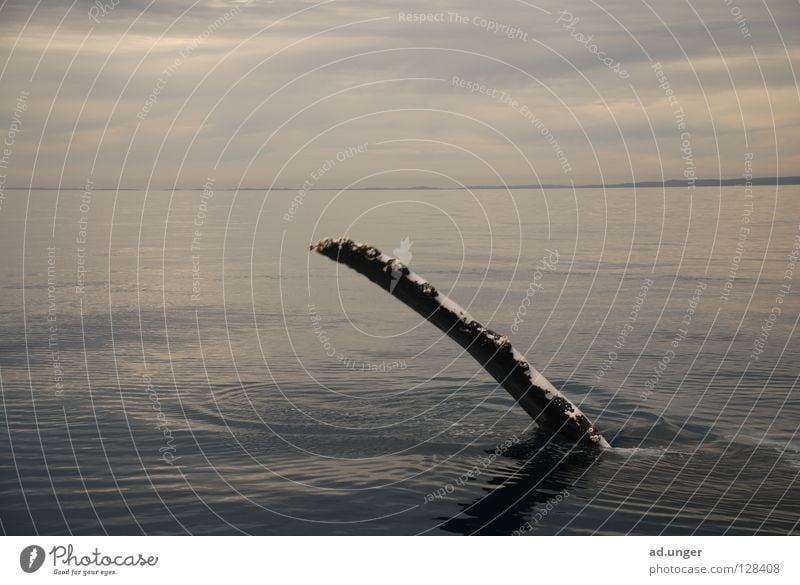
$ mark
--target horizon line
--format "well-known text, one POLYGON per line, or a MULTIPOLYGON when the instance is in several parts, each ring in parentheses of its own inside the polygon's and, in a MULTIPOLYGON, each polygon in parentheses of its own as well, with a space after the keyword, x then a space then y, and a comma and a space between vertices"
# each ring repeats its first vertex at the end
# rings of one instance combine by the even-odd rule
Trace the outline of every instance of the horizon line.
MULTIPOLYGON (((645 180, 621 183, 607 183, 567 184, 553 183, 496 185, 484 184, 444 187, 426 185, 402 186, 340 187, 313 187, 305 189, 301 187, 267 187, 263 186, 249 187, 234 187, 214 188, 213 191, 229 192, 235 191, 325 191, 416 190, 454 191, 471 190, 520 190, 610 188, 670 188, 696 186, 736 186, 743 185, 758 186, 781 185, 800 185, 800 176, 789 175, 785 176, 753 177, 748 179, 743 177, 732 178, 645 180)), ((80 187, 6 186, 0 190, 28 190, 51 191, 55 190, 70 191, 141 191, 149 189, 142 187, 90 187, 80 187)), ((150 191, 206 191, 206 186, 194 187, 151 188, 150 191)))

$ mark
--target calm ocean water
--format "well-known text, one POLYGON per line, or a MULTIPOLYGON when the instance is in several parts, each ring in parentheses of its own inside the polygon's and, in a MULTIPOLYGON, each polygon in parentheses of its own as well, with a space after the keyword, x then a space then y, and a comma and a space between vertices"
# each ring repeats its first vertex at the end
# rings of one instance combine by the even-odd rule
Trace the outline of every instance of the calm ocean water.
POLYGON ((11 191, 0 208, 1 278, 0 522, 6 534, 299 534, 754 534, 797 534, 800 515, 799 369, 800 265, 790 264, 800 248, 800 187, 757 187, 749 199, 743 187, 662 190, 432 191, 312 192, 291 206, 295 193, 123 191, 11 191), (592 418, 615 448, 603 453, 574 450, 537 432, 506 392, 440 332, 359 275, 307 251, 310 241, 341 234, 372 243, 390 255, 396 247, 411 253, 410 265, 487 325, 502 333, 592 418))

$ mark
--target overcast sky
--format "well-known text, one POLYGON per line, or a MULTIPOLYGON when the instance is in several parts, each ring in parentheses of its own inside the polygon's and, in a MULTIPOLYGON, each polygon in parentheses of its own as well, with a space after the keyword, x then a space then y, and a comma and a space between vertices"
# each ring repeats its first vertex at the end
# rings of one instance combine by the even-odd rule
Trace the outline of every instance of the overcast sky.
POLYGON ((800 175, 800 99, 796 80, 800 41, 800 5, 797 0, 585 1, 425 1, 381 2, 373 0, 213 2, 122 0, 97 1, 11 0, 0 7, 0 132, 5 144, 5 186, 83 186, 90 178, 96 186, 200 187, 210 177, 217 186, 363 186, 610 182, 684 177, 741 177, 750 152, 756 176, 800 175))

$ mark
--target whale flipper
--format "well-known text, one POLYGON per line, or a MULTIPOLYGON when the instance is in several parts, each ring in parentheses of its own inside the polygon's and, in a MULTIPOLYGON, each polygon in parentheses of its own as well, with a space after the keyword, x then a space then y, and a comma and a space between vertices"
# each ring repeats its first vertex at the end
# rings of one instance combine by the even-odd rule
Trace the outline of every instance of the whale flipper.
POLYGON ((362 274, 424 317, 464 348, 499 383, 508 391, 537 424, 551 432, 579 443, 610 447, 607 442, 582 412, 514 349, 507 338, 484 327, 461 307, 395 258, 383 254, 374 247, 345 238, 335 239, 325 238, 312 245, 310 249, 341 263, 362 274))

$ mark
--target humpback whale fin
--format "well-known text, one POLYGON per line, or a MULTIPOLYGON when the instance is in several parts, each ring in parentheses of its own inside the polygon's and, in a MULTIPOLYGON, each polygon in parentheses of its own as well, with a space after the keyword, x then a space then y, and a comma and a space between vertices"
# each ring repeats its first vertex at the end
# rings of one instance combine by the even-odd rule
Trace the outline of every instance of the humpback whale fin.
POLYGON ((312 245, 310 249, 341 263, 363 275, 397 298, 444 332, 461 346, 499 383, 507 390, 536 423, 550 432, 579 443, 610 447, 607 442, 582 412, 514 349, 506 336, 498 334, 484 327, 461 307, 395 258, 383 254, 374 247, 345 238, 335 239, 325 238, 312 245))

